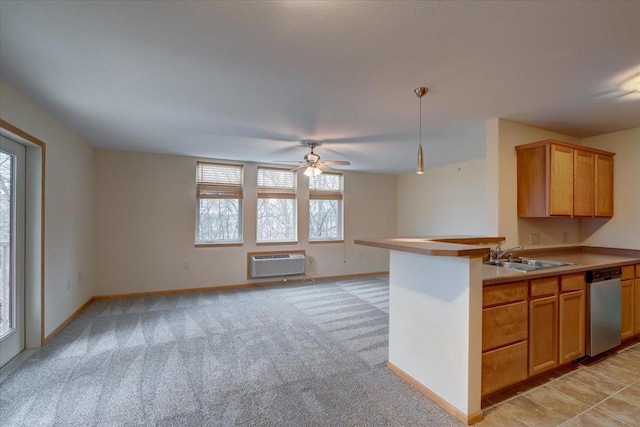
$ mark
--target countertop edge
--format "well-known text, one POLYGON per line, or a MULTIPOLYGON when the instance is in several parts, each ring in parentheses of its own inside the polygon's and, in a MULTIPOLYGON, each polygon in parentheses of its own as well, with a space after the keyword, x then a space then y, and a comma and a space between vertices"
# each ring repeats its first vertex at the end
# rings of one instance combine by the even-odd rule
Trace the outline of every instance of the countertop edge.
POLYGON ((472 242, 476 242, 480 240, 497 240, 501 237, 486 237, 476 236, 467 238, 463 237, 403 238, 362 238, 354 240, 354 244, 362 245, 429 256, 472 257, 470 258, 482 257, 489 253, 491 248, 458 243, 467 239, 472 242), (453 240, 455 239, 457 243, 450 243, 442 240, 453 240))

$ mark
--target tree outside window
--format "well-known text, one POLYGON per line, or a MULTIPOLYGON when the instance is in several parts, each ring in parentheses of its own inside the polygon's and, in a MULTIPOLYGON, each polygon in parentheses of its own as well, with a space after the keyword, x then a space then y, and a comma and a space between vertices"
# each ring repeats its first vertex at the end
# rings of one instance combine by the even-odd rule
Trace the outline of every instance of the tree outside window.
POLYGON ((343 240, 343 174, 324 173, 309 178, 309 240, 343 240))
POLYGON ((263 167, 258 167, 257 233, 257 242, 272 242, 297 241, 297 174, 289 170, 263 167))
POLYGON ((197 220, 196 243, 229 243, 242 241, 243 173, 243 167, 239 165, 233 165, 197 162, 197 220))

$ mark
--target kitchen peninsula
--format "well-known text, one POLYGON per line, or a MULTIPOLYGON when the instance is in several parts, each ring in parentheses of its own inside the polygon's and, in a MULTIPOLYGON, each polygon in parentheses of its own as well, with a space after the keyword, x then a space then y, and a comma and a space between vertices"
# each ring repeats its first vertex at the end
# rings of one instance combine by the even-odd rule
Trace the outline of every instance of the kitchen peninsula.
MULTIPOLYGON (((483 264, 483 257, 490 253, 490 248, 503 241, 501 237, 424 237, 418 238, 356 239, 355 244, 390 249, 390 262, 389 351, 388 368, 465 424, 471 424, 482 420, 481 399, 488 385, 483 383, 483 287, 518 281, 526 287, 529 279, 556 277, 562 288, 561 277, 579 279, 584 287, 584 272, 592 268, 612 265, 625 266, 630 272, 636 264, 640 269, 640 251, 602 248, 574 247, 551 248, 535 251, 546 258, 569 261, 574 265, 526 273, 483 264)), ((527 365, 527 340, 517 345, 524 351, 523 368, 518 372, 522 379, 530 377, 527 365)), ((498 369, 496 375, 501 378, 509 374, 498 369)), ((524 307, 528 304, 528 293, 524 292, 524 307)), ((523 332, 527 333, 526 318, 523 332)))

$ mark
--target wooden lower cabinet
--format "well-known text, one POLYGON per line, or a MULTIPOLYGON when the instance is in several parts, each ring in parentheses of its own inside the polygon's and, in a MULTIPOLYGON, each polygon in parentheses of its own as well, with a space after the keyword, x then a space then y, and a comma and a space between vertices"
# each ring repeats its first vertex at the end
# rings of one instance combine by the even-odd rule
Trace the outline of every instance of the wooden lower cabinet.
MULTIPOLYGON (((640 277, 635 279, 634 292, 635 301, 634 320, 635 325, 634 330, 635 335, 640 334, 640 277)), ((640 274, 640 264, 636 268, 637 274, 640 274)))
POLYGON ((634 325, 635 327, 634 318, 634 280, 623 280, 621 283, 621 339, 627 339, 633 337, 635 334, 634 325))
POLYGON ((528 323, 528 312, 527 301, 484 309, 483 312, 483 329, 482 352, 527 339, 528 323))
MULTIPOLYGON (((585 352, 586 324, 586 286, 584 273, 546 277, 498 285, 487 286, 483 290, 482 383, 482 396, 486 395, 516 384, 532 376, 540 374, 584 356, 585 352)), ((638 295, 640 299, 640 278, 638 278, 638 295)))
POLYGON ((527 341, 523 341, 512 345, 483 353, 482 358, 482 390, 481 394, 484 396, 493 392, 517 383, 528 378, 527 371, 527 341))
POLYGON ((526 301, 528 293, 528 288, 527 281, 521 281, 517 282, 503 284, 488 286, 483 289, 483 307, 492 306, 520 301, 526 301))
POLYGON ((570 362, 585 355, 585 320, 586 298, 585 291, 578 291, 561 294, 559 297, 559 365, 570 362))
POLYGON ((554 368, 558 366, 558 296, 550 296, 552 297, 541 298, 530 301, 529 314, 529 375, 535 375, 554 368))

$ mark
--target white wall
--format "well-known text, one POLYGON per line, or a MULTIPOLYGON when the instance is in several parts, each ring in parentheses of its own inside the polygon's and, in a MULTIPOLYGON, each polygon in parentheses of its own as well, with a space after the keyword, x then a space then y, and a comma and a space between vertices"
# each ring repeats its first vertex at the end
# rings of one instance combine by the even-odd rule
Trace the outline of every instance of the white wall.
POLYGON ((426 169, 423 175, 413 173, 398 175, 398 235, 403 236, 468 235, 485 235, 487 222, 486 183, 486 160, 483 158, 426 169))
POLYGON ((45 335, 48 335, 93 295, 93 255, 92 180, 93 150, 76 135, 57 121, 37 105, 0 78, 0 116, 4 120, 46 143, 45 252, 45 335), (70 289, 67 289, 67 281, 70 281, 70 289), (83 280, 77 280, 80 274, 83 280))
POLYGON ((593 219, 583 220, 581 229, 583 244, 593 246, 602 246, 635 249, 640 249, 640 128, 627 130, 583 139, 582 144, 590 147, 615 152, 614 163, 614 216, 610 219, 593 219))
POLYGON ((553 246, 567 244, 573 245, 581 243, 580 230, 580 219, 545 218, 541 219, 518 219, 517 214, 517 155, 514 146, 547 139, 554 139, 577 144, 581 143, 579 139, 565 135, 511 121, 503 119, 494 119, 487 122, 487 155, 486 184, 491 193, 486 197, 490 202, 487 206, 487 218, 492 222, 488 224, 488 232, 506 237, 506 246, 521 244, 526 247, 531 247, 530 240, 530 233, 540 233, 540 246, 553 246), (569 233, 567 242, 563 241, 565 231, 569 233))
POLYGON ((96 295, 105 295, 238 284, 247 282, 246 252, 305 249, 315 260, 310 266, 313 276, 327 276, 384 271, 388 270, 388 251, 353 245, 353 239, 357 237, 392 236, 396 235, 396 176, 376 174, 345 172, 345 243, 321 244, 307 244, 308 183, 306 176, 298 174, 299 244, 260 246, 255 245, 256 225, 256 164, 245 163, 243 247, 194 248, 195 219, 195 158, 171 155, 128 152, 100 149, 95 152, 95 231, 96 295), (183 269, 184 262, 189 263, 190 269, 183 269))

